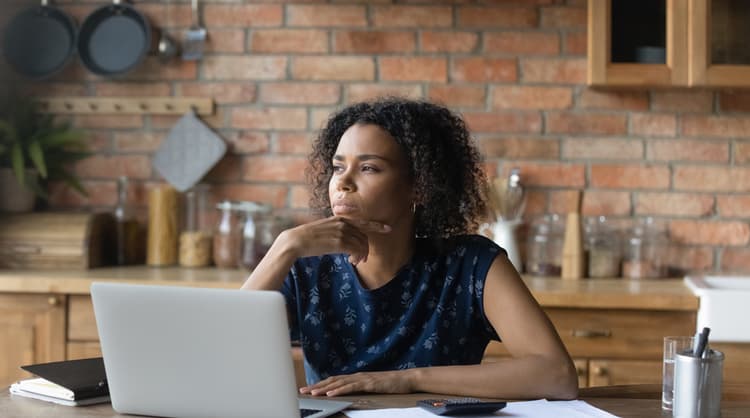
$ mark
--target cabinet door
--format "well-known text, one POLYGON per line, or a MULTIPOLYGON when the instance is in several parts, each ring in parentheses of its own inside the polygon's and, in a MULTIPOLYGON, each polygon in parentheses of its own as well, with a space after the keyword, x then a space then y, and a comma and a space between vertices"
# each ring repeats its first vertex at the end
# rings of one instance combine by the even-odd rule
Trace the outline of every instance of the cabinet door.
POLYGON ((747 43, 750 38, 750 8, 746 0, 690 0, 689 59, 690 63, 689 80, 690 85, 698 85, 740 87, 750 86, 750 54, 747 43))
POLYGON ((634 384, 659 384, 662 380, 662 361, 643 361, 621 360, 589 360, 589 386, 596 386, 623 385, 634 384))
POLYGON ((688 0, 588 0, 588 81, 589 85, 608 86, 653 86, 688 85, 688 33, 688 0))
POLYGON ((573 359, 578 379, 578 384, 579 388, 583 388, 589 386, 588 380, 589 370, 588 360, 584 359, 573 359))
POLYGON ((65 314, 66 298, 60 295, 18 294, 0 294, 0 354, 0 387, 6 386, 21 378, 32 376, 22 370, 18 366, 29 364, 65 360, 65 335, 66 323, 65 314))

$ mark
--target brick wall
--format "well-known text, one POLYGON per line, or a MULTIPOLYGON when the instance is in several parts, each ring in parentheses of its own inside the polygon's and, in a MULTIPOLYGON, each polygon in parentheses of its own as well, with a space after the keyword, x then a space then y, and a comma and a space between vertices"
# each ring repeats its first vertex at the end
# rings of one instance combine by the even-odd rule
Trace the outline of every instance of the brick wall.
MULTIPOLYGON (((520 166, 525 181, 532 189, 527 208, 529 215, 563 210, 562 189, 585 188, 583 210, 586 215, 603 214, 621 218, 653 216, 666 222, 673 240, 682 246, 681 264, 687 268, 750 270, 750 113, 750 93, 688 89, 605 91, 586 88, 586 6, 584 0, 486 0, 342 1, 256 2, 245 0, 204 0, 201 6, 210 37, 204 61, 162 64, 153 56, 134 72, 117 81, 90 76, 77 61, 51 81, 29 85, 34 92, 45 95, 122 96, 211 96, 217 103, 217 113, 205 119, 230 143, 230 153, 206 178, 220 198, 259 200, 298 214, 305 213, 307 194, 302 173, 311 138, 330 112, 349 103, 384 94, 396 94, 441 101, 463 114, 486 156, 488 173, 503 176, 512 166, 520 166)), ((87 200, 61 188, 54 188, 53 207, 107 209, 115 204, 115 178, 126 174, 135 181, 133 192, 143 206, 147 188, 160 181, 149 159, 177 117, 147 116, 77 116, 74 123, 88 131, 97 154, 76 167, 91 195, 87 200)), ((172 0, 170 33, 177 35, 190 24, 189 2, 172 0)), ((146 0, 135 2, 157 28, 166 26, 165 1, 146 0)), ((105 1, 72 0, 56 2, 80 20, 105 1)))

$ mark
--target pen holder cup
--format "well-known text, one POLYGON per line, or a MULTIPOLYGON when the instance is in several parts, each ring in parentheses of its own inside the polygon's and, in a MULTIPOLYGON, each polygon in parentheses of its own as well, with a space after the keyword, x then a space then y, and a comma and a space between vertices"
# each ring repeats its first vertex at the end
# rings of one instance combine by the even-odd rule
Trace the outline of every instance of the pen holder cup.
POLYGON ((709 350, 707 355, 702 358, 694 357, 687 354, 675 354, 674 387, 673 418, 717 418, 721 416, 720 407, 722 387, 724 353, 714 350, 709 350))

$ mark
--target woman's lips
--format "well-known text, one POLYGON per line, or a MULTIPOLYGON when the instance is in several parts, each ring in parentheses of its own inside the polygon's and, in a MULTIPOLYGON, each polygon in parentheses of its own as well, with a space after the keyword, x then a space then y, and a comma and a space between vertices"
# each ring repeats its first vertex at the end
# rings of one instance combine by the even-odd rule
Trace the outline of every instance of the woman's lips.
POLYGON ((334 203, 332 210, 335 216, 336 215, 343 215, 352 213, 358 210, 356 206, 344 203, 336 203, 335 205, 334 203))

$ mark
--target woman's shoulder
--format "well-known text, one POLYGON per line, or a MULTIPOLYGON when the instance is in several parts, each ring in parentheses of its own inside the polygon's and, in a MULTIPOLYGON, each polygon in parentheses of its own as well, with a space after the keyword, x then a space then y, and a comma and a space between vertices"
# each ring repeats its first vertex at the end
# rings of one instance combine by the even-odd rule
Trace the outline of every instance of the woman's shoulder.
POLYGON ((496 243, 483 235, 471 234, 467 234, 435 239, 423 239, 421 244, 425 252, 433 256, 455 256, 478 255, 485 254, 493 256, 503 250, 496 243))

